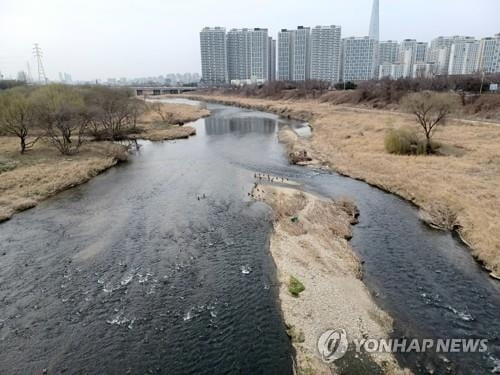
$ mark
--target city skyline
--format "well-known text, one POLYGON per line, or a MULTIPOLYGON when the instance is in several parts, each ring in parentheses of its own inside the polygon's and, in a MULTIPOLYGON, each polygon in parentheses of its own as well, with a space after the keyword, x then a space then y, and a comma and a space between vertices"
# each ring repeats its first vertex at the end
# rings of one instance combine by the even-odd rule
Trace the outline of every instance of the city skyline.
MULTIPOLYGON (((200 72, 199 30, 205 25, 219 25, 227 28, 256 27, 268 28, 270 36, 276 39, 280 28, 294 29, 298 24, 313 28, 318 25, 338 25, 342 27, 342 37, 367 36, 372 0, 354 0, 346 7, 343 1, 318 1, 312 6, 299 1, 267 3, 261 2, 251 7, 243 2, 235 2, 243 11, 241 16, 227 17, 225 12, 206 12, 207 5, 200 1, 170 2, 166 4, 156 1, 139 5, 135 3, 113 1, 105 2, 89 1, 75 11, 75 7, 64 2, 52 0, 40 4, 31 0, 12 1, 7 0, 0 3, 0 72, 14 78, 20 70, 26 69, 26 62, 30 61, 34 71, 31 50, 34 42, 40 43, 44 53, 45 69, 50 80, 57 80, 58 72, 67 72, 72 75, 74 81, 126 77, 158 76, 170 72, 200 72), (113 26, 108 25, 110 15, 114 17, 113 26), (261 7, 266 7, 266 12, 257 11, 261 7), (90 31, 88 26, 91 21, 93 27, 90 31)), ((496 14, 500 13, 500 3, 496 1, 478 0, 471 9, 469 2, 444 0, 439 2, 410 0, 403 3, 393 0, 380 1, 380 40, 402 40, 408 38, 429 42, 437 36, 470 35, 480 39, 500 32, 496 24, 496 14), (426 19, 425 28, 421 27, 422 19, 426 19)), ((234 6, 234 2, 223 0, 218 6, 234 6)))

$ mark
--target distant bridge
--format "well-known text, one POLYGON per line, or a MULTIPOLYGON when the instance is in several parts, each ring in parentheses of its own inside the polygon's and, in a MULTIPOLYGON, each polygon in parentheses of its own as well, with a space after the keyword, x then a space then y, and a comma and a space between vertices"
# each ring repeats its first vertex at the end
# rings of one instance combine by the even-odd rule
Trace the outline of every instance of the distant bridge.
POLYGON ((153 96, 167 94, 179 94, 185 92, 194 91, 198 89, 198 87, 192 87, 160 86, 156 87, 140 86, 134 86, 132 88, 137 96, 142 96, 144 95, 149 96, 153 96))

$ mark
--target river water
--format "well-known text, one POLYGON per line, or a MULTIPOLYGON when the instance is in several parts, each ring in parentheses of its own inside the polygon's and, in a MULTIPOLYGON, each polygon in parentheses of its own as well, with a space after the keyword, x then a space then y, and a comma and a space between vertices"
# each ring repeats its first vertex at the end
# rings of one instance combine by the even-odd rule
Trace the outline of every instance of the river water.
POLYGON ((272 214, 266 205, 248 199, 256 172, 281 176, 298 181, 307 190, 331 197, 351 197, 361 209, 360 223, 355 227, 352 245, 364 262, 364 279, 381 307, 395 318, 395 336, 424 337, 476 337, 489 339, 488 353, 397 355, 402 364, 422 373, 434 368, 435 373, 492 373, 500 357, 500 289, 472 259, 467 249, 449 234, 429 229, 419 221, 416 210, 404 201, 358 181, 327 172, 288 165, 276 135, 279 127, 290 126, 302 134, 308 134, 305 125, 264 113, 210 104, 211 117, 194 122, 198 134, 188 140, 159 143, 143 142, 127 163, 112 169, 84 185, 58 195, 0 225, 0 374, 50 373, 157 373, 180 374, 219 373, 284 374, 292 372, 292 353, 278 305, 275 270, 268 248, 272 214))

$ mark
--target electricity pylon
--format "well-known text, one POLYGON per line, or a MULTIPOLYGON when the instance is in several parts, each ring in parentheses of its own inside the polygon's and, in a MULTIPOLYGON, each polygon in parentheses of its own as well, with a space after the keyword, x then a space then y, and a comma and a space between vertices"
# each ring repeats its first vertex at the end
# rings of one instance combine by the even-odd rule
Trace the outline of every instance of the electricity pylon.
POLYGON ((43 64, 42 57, 43 56, 41 48, 40 48, 38 43, 35 43, 33 49, 34 56, 35 56, 37 60, 38 74, 38 79, 39 83, 47 83, 48 81, 47 77, 46 76, 43 64))

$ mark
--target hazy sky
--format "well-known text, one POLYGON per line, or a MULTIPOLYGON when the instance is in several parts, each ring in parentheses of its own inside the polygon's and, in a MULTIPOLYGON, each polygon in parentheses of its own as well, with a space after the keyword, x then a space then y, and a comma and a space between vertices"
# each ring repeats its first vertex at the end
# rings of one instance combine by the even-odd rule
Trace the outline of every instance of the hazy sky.
MULTIPOLYGON (((342 25, 342 37, 367 35, 372 0, 166 0, 0 0, 0 73, 16 76, 17 71, 25 69, 27 60, 35 68, 31 50, 33 43, 38 42, 43 49, 45 67, 49 79, 57 79, 58 72, 68 72, 76 79, 82 80, 113 77, 138 77, 158 75, 173 72, 200 72, 199 32, 203 26, 246 27, 267 27, 274 37, 280 28, 293 28, 299 25, 309 26, 338 24, 342 25)), ((439 35, 469 35, 481 37, 500 33, 500 0, 380 0, 381 39, 395 39, 414 38, 425 42, 439 35)))

